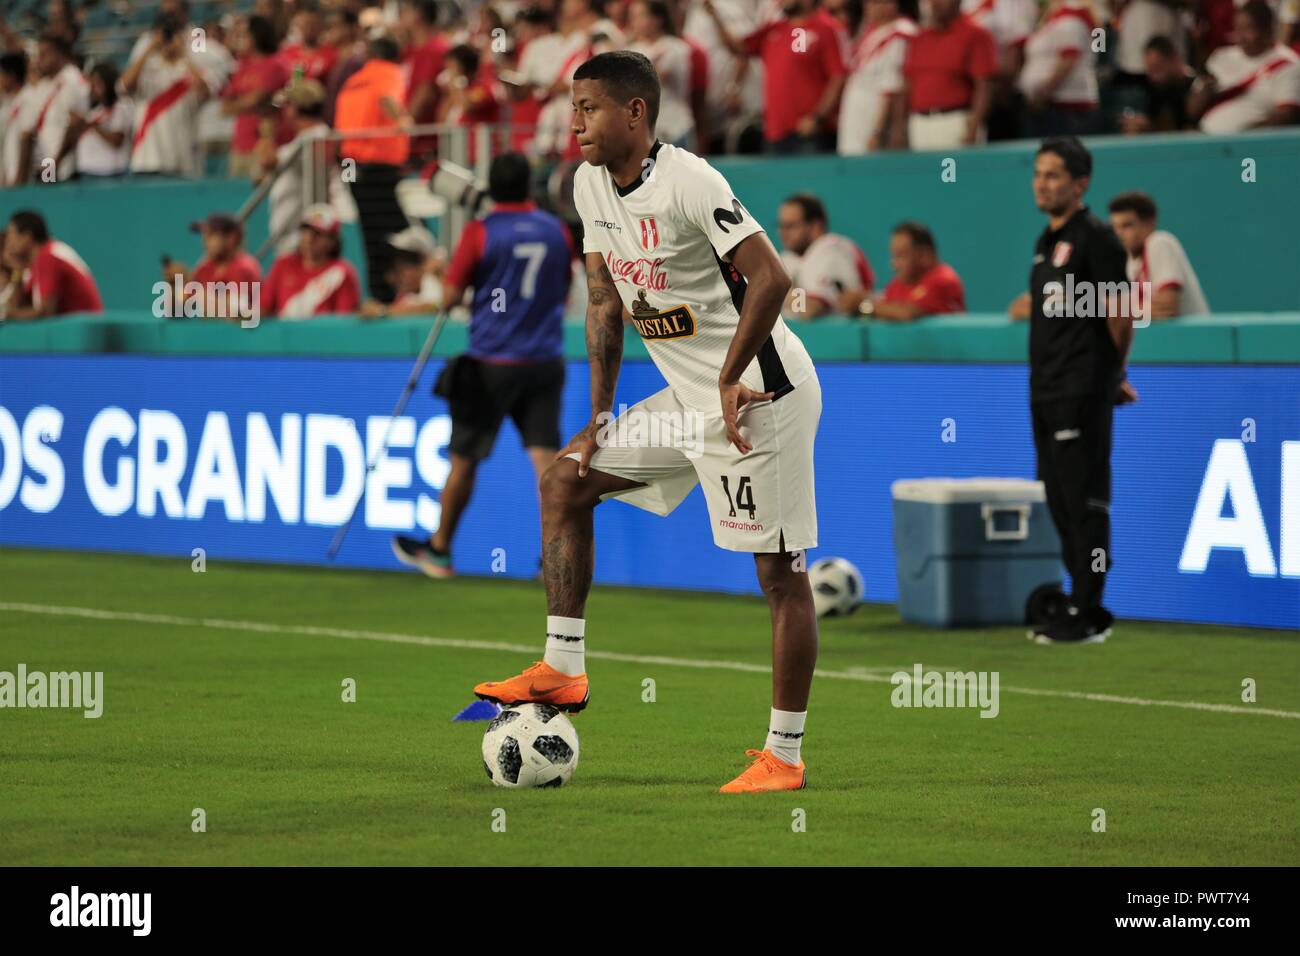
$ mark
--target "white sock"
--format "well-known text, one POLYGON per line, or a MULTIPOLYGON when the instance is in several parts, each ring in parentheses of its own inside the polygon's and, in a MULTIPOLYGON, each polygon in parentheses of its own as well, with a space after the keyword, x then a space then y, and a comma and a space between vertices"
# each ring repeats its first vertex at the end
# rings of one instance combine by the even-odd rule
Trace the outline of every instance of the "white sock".
POLYGON ((765 748, 785 764, 797 765, 800 761, 800 751, 807 712, 787 712, 773 708, 765 748))
POLYGON ((547 638, 544 662, 555 670, 570 676, 576 676, 585 673, 585 619, 556 616, 547 616, 547 638))

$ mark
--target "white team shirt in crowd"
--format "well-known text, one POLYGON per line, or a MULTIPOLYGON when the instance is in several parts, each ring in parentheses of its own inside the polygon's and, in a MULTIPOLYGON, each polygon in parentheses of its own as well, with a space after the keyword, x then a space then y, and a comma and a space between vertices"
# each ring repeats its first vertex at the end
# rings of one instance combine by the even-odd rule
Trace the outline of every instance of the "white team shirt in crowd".
POLYGON ((632 45, 631 49, 646 56, 654 66, 660 80, 661 91, 659 109, 655 131, 657 136, 667 143, 678 143, 694 131, 694 120, 691 108, 691 48, 685 41, 673 35, 665 35, 650 43, 639 42, 632 45))
MULTIPOLYGON (((171 63, 153 53, 142 69, 138 80, 135 130, 131 159, 131 172, 156 172, 190 176, 198 174, 200 160, 197 135, 197 115, 200 104, 199 94, 185 57, 171 63)), ((210 90, 217 87, 210 77, 206 82, 210 90)))
MULTIPOLYGON (((69 62, 51 80, 36 120, 35 156, 33 162, 34 174, 39 180, 45 160, 57 157, 63 143, 73 113, 85 114, 89 109, 90 95, 88 82, 77 67, 69 62)), ((75 157, 70 153, 57 165, 57 180, 61 182, 69 180, 75 171, 75 157)))
POLYGON ((7 109, 2 150, 4 185, 17 185, 22 149, 21 145, 23 133, 33 127, 44 99, 43 94, 48 94, 48 81, 25 84, 10 100, 7 109))
POLYGON ((1096 24, 1087 6, 1068 4, 1053 10, 1032 34, 1025 45, 1025 61, 1017 82, 1019 89, 1028 97, 1032 97, 1049 79, 1063 56, 1073 56, 1073 66, 1050 97, 1052 103, 1079 105, 1095 105, 1098 101, 1098 85, 1096 73, 1095 55, 1092 50, 1091 35, 1096 24))
MULTIPOLYGON (((712 417, 721 415, 717 381, 738 325, 745 280, 725 259, 742 240, 763 230, 735 196, 724 177, 703 159, 683 149, 657 141, 645 174, 626 189, 617 189, 609 170, 584 163, 575 175, 574 202, 584 227, 584 252, 602 255, 624 304, 651 357, 682 405, 712 417)), ((814 375, 813 365, 801 342, 778 316, 770 337, 742 375, 742 383, 757 391, 786 392, 814 375)))
MULTIPOLYGON (((708 59, 708 87, 705 94, 713 130, 721 130, 737 119, 737 112, 726 108, 725 99, 735 80, 739 60, 723 42, 715 24, 701 4, 688 4, 682 33, 692 38, 705 49, 708 59)), ((715 7, 721 19, 736 37, 745 37, 758 28, 763 21, 760 12, 750 0, 715 0, 715 7)), ((761 116, 763 105, 763 65, 760 57, 747 58, 747 69, 739 85, 739 115, 744 116, 761 116)))
MULTIPOLYGON (((276 237, 275 248, 277 256, 289 254, 297 251, 300 240, 298 227, 304 211, 303 162, 299 149, 318 155, 321 146, 312 144, 318 140, 327 140, 331 128, 322 122, 300 131, 293 139, 277 148, 277 166, 284 170, 273 182, 268 195, 268 208, 270 235, 276 237), (293 163, 287 162, 296 152, 299 156, 293 163)), ((328 203, 336 208, 343 196, 350 194, 343 184, 338 163, 327 163, 331 175, 327 187, 328 203)), ((345 221, 353 221, 354 217, 343 217, 345 221)))
POLYGON ((864 33, 851 52, 849 60, 849 70, 841 100, 837 149, 840 155, 855 155, 867 152, 870 137, 884 120, 882 113, 887 95, 899 93, 903 86, 902 70, 908 47, 918 31, 916 24, 905 17, 898 17, 892 21, 875 26, 864 33))
POLYGON ((1185 56, 1187 51, 1184 36, 1184 24, 1190 27, 1190 17, 1184 17, 1180 10, 1157 0, 1130 0, 1120 14, 1117 26, 1116 62, 1120 70, 1132 74, 1145 74, 1145 47, 1152 38, 1159 35, 1167 36, 1181 55, 1185 56))
POLYGON ((600 34, 609 37, 614 48, 623 48, 623 35, 611 21, 601 18, 588 29, 578 29, 561 37, 563 45, 555 78, 564 80, 564 89, 545 102, 539 113, 532 148, 535 154, 544 155, 564 152, 571 142, 572 112, 571 86, 574 73, 582 63, 589 59, 593 36, 600 34))
POLYGON ((132 99, 120 96, 111 108, 100 106, 94 107, 86 116, 88 122, 99 122, 100 128, 108 132, 123 133, 124 137, 120 146, 115 148, 92 130, 85 131, 78 140, 75 148, 76 168, 82 175, 118 175, 127 172, 132 146, 134 123, 134 105, 132 99))
MULTIPOLYGON (((863 252, 853 241, 839 234, 825 233, 810 243, 802 256, 786 249, 781 255, 792 278, 792 288, 803 290, 807 298, 820 300, 833 313, 838 311, 838 297, 841 292, 852 289, 872 290, 875 278, 863 252)), ((791 314, 792 319, 808 317, 791 314)))
POLYGON ((962 0, 961 13, 969 16, 992 33, 999 50, 1025 41, 1032 33, 1039 14, 1037 3, 1033 0, 962 0))
POLYGON ((1163 230, 1156 230, 1146 239, 1142 252, 1136 256, 1130 256, 1127 261, 1127 274, 1130 281, 1149 283, 1151 296, 1168 287, 1179 287, 1179 315, 1209 315, 1210 309, 1201 288, 1198 278, 1179 240, 1172 234, 1163 230))
MULTIPOLYGON (((236 117, 221 115, 221 101, 214 95, 203 102, 199 108, 196 121, 198 141, 203 144, 211 143, 228 144, 233 136, 236 117)), ((225 87, 235 69, 235 59, 226 47, 209 37, 204 52, 191 52, 191 56, 209 79, 210 90, 215 94, 225 87)))
POLYGON ((1278 44, 1256 57, 1248 57, 1239 46, 1222 47, 1211 54, 1206 63, 1206 70, 1216 79, 1221 100, 1204 114, 1200 123, 1201 131, 1208 133, 1236 133, 1252 128, 1268 117, 1275 107, 1286 105, 1300 107, 1300 56, 1288 47, 1278 44))

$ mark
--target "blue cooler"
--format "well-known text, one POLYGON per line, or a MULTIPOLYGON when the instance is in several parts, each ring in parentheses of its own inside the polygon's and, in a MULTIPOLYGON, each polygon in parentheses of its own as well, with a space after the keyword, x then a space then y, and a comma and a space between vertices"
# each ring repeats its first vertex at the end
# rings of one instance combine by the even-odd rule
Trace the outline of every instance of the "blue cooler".
POLYGON ((938 627, 1024 624, 1028 597, 1042 585, 1059 584, 1063 579, 1060 544, 1046 504, 1043 484, 1035 480, 996 478, 895 480, 892 489, 900 616, 904 621, 938 627))

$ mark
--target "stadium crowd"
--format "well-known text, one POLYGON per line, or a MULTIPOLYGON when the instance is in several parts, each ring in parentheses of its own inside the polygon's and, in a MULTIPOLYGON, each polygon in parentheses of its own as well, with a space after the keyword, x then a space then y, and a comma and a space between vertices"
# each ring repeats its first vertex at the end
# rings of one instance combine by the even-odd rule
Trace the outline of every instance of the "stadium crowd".
MULTIPOLYGON (((511 124, 513 147, 535 158, 576 159, 579 153, 569 127, 568 83, 578 65, 602 49, 633 48, 652 58, 663 83, 659 138, 703 154, 743 151, 859 153, 879 149, 924 149, 1051 134, 1188 130, 1223 132, 1300 122, 1300 0, 811 0, 486 0, 461 4, 444 0, 270 0, 201 6, 208 19, 196 19, 187 0, 124 1, 157 14, 120 63, 89 51, 80 26, 98 4, 54 0, 0 25, 0 133, 4 185, 125 174, 198 175, 223 151, 231 174, 256 172, 259 143, 285 144, 295 134, 277 106, 290 79, 314 80, 323 89, 322 121, 333 124, 342 87, 372 59, 367 43, 382 35, 398 44, 401 116, 414 123, 511 124)), ((433 140, 424 136, 415 142, 414 159, 429 155, 433 140)))
MULTIPOLYGON (((279 169, 269 200, 275 260, 266 271, 243 247, 242 223, 221 212, 192 227, 203 235, 205 256, 194 269, 165 260, 162 277, 169 282, 261 282, 263 312, 288 318, 340 311, 376 316, 433 308, 446 265, 428 233, 406 219, 396 195, 398 182, 436 155, 437 135, 411 127, 430 124, 506 129, 497 146, 524 154, 535 165, 581 162, 570 124, 569 87, 574 70, 598 51, 631 47, 653 60, 663 85, 657 136, 703 154, 762 151, 777 154, 949 148, 1004 139, 1086 133, 1227 132, 1300 123, 1300 0, 1124 0, 1103 8, 1084 0, 804 0, 491 0, 463 5, 426 0, 263 0, 205 3, 198 17, 187 0, 135 0, 154 17, 118 63, 80 36, 92 4, 54 0, 0 26, 0 181, 7 186, 120 176, 197 176, 212 168, 261 181, 279 169), (365 245, 369 299, 342 251, 338 210, 308 203, 286 158, 305 139, 327 140, 333 130, 338 157, 357 164, 350 190, 365 245)), ((961 279, 939 256, 937 239, 922 222, 900 222, 889 237, 893 279, 877 290, 873 268, 852 240, 834 233, 817 196, 800 192, 781 204, 778 230, 799 301, 786 301, 790 319, 842 313, 892 321, 966 310, 961 279)), ((51 314, 30 274, 35 250, 44 248, 42 275, 59 275, 80 288, 62 300, 85 304, 86 263, 28 218, 14 217, 3 254, 11 316, 51 314)), ((1131 279, 1174 268, 1176 287, 1187 291, 1191 267, 1174 237, 1156 231, 1154 203, 1130 197, 1117 213, 1130 217, 1131 279)), ((1181 306, 1161 298, 1155 317, 1192 313, 1205 304, 1197 288, 1181 306)))

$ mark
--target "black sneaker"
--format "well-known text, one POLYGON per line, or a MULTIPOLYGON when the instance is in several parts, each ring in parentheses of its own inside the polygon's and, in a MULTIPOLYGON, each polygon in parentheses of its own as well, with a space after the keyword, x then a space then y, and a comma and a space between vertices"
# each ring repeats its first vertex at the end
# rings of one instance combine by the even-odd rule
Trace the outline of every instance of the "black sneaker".
POLYGON ((1036 625, 1027 632, 1027 637, 1032 641, 1037 641, 1039 637, 1046 635, 1052 626, 1052 622, 1044 622, 1036 625))
POLYGON ((1067 644, 1090 644, 1103 643, 1112 633, 1113 616, 1103 608, 1098 608, 1088 613, 1080 613, 1076 608, 1070 607, 1067 618, 1033 629, 1028 637, 1036 643, 1044 645, 1067 644))
POLYGON ((418 569, 431 578, 442 579, 453 577, 454 573, 449 552, 440 552, 433 548, 428 541, 400 535, 393 537, 391 544, 394 555, 400 561, 418 569))

